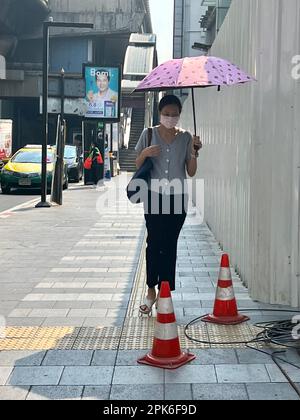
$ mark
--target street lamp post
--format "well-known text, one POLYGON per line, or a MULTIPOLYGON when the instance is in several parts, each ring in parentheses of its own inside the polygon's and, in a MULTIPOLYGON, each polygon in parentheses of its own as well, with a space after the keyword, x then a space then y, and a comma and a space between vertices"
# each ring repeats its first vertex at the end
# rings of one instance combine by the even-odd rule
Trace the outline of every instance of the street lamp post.
POLYGON ((43 23, 43 94, 42 92, 43 100, 43 110, 42 108, 43 116, 43 131, 42 154, 42 166, 41 189, 41 200, 36 206, 36 208, 48 208, 52 206, 46 201, 47 197, 47 157, 48 135, 48 87, 49 65, 49 32, 51 27, 68 28, 72 28, 93 29, 94 25, 93 24, 77 23, 69 23, 48 21, 43 23))

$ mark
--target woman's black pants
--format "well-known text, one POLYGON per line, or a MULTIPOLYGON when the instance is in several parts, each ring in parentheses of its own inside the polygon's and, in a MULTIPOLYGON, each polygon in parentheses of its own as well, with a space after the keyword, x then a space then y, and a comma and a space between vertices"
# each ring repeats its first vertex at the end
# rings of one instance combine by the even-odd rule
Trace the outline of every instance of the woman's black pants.
POLYGON ((149 214, 145 213, 146 226, 148 231, 146 255, 147 277, 147 284, 149 288, 153 288, 157 285, 160 287, 162 281, 169 281, 171 291, 175 290, 176 267, 177 253, 177 247, 178 239, 186 218, 186 213, 184 209, 181 214, 175 214, 172 208, 171 209, 170 214, 149 214))

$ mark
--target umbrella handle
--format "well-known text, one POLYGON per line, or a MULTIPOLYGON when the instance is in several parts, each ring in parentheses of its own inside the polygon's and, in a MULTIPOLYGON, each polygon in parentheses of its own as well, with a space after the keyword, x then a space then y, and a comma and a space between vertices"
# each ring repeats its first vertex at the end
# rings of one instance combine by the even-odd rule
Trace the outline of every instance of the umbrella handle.
POLYGON ((196 121, 195 104, 195 99, 194 88, 192 88, 192 99, 193 113, 194 129, 194 134, 196 137, 197 133, 197 126, 196 121))

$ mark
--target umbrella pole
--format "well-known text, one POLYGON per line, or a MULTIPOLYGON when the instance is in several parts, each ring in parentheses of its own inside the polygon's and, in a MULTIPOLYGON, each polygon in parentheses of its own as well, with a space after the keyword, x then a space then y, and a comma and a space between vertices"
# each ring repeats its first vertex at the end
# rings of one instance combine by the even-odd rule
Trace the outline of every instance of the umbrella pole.
POLYGON ((195 99, 194 88, 192 88, 192 101, 193 111, 194 127, 194 133, 196 137, 197 134, 197 126, 196 122, 195 105, 195 99))

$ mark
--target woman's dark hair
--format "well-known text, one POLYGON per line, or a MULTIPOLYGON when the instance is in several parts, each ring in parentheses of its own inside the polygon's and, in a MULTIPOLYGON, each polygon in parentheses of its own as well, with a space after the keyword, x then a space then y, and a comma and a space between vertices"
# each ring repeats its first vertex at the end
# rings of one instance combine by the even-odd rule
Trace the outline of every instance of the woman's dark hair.
POLYGON ((182 109, 182 105, 178 97, 174 95, 165 95, 161 100, 159 104, 159 112, 163 112, 162 111, 165 106, 172 105, 176 105, 178 108, 181 115, 182 109))

